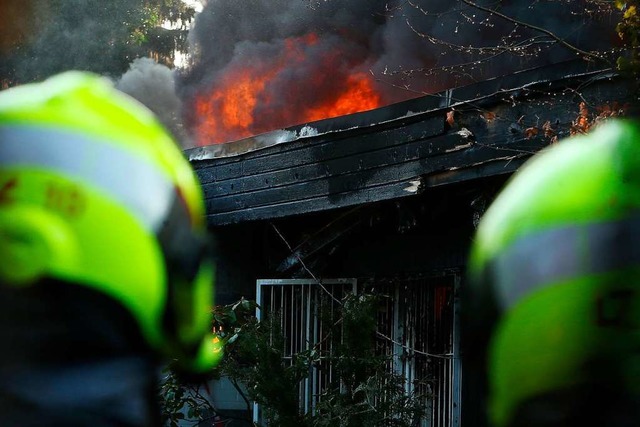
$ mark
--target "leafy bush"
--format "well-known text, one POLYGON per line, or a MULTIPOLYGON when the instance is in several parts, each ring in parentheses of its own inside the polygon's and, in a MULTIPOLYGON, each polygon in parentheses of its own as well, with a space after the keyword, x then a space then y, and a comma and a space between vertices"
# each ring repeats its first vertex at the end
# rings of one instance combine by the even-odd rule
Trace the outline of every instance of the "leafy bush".
MULTIPOLYGON (((331 325, 322 341, 333 340, 332 353, 318 345, 295 355, 289 360, 285 359, 280 313, 272 313, 259 323, 254 315, 257 304, 253 301, 243 299, 234 304, 214 307, 214 330, 225 344, 225 355, 221 363, 211 374, 209 379, 227 378, 245 400, 248 414, 252 408, 252 401, 261 405, 264 420, 268 426, 289 427, 310 427, 411 426, 426 413, 426 397, 405 393, 405 379, 390 370, 390 356, 376 354, 376 321, 377 297, 369 295, 356 296, 349 294, 341 302, 341 309, 333 312, 326 311, 321 313, 326 324, 331 325), (332 366, 335 380, 317 397, 313 413, 303 413, 297 387, 308 377, 311 367, 322 364, 332 366)), ((165 424, 173 426, 186 417, 197 422, 207 420, 216 414, 228 419, 203 396, 198 387, 182 385, 170 370, 159 392, 165 424)), ((249 414, 244 422, 251 422, 249 414)))

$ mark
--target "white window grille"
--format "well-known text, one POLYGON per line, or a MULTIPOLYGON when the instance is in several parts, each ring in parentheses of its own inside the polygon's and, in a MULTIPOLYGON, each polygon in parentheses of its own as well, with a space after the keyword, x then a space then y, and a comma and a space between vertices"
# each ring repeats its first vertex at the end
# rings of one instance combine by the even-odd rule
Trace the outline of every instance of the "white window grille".
MULTIPOLYGON (((263 309, 257 311, 258 320, 270 313, 280 313, 280 323, 285 340, 283 349, 286 360, 291 360, 296 353, 316 347, 319 351, 331 354, 332 340, 322 341, 328 328, 319 314, 320 307, 331 311, 341 309, 340 301, 349 293, 368 292, 382 296, 377 319, 377 351, 390 357, 390 368, 405 377, 405 392, 424 396, 428 416, 420 422, 422 427, 459 427, 460 411, 460 365, 458 355, 458 337, 457 292, 460 278, 456 273, 434 277, 414 279, 365 280, 359 286, 355 279, 325 279, 321 281, 302 279, 257 280, 257 301, 263 309)), ((300 384, 298 392, 302 411, 313 411, 320 395, 333 381, 334 372, 328 361, 323 360, 311 368, 308 377, 300 384)), ((259 423, 261 416, 259 405, 254 405, 254 422, 259 423)))

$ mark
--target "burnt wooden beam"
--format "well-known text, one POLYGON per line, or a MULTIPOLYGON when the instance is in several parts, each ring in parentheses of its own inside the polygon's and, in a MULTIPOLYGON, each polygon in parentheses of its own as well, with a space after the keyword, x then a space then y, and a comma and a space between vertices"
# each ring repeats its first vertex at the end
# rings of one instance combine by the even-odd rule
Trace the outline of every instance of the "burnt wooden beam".
POLYGON ((348 192, 334 194, 315 197, 292 201, 286 201, 276 204, 257 206, 246 209, 216 213, 208 213, 207 218, 210 225, 221 225, 256 220, 282 218, 288 216, 339 208, 361 204, 406 197, 414 195, 421 187, 422 177, 415 177, 406 181, 389 183, 348 192))
POLYGON ((219 196, 234 194, 272 184, 281 186, 297 182, 314 180, 350 172, 354 167, 360 170, 375 168, 382 163, 399 163, 432 152, 438 152, 453 148, 457 141, 446 142, 440 147, 422 143, 427 139, 445 132, 444 117, 432 117, 425 120, 405 125, 399 128, 359 134, 344 138, 335 138, 310 144, 302 143, 273 147, 267 152, 255 153, 227 162, 217 161, 215 168, 207 168, 204 164, 199 170, 199 178, 205 188, 205 192, 212 192, 219 196))
MULTIPOLYGON (((320 197, 327 195, 331 199, 343 202, 333 207, 341 207, 359 203, 360 199, 355 199, 350 203, 347 199, 353 198, 353 193, 368 188, 380 188, 393 184, 400 184, 403 192, 402 196, 415 194, 405 189, 411 187, 406 183, 419 179, 420 176, 453 169, 471 167, 485 162, 504 158, 504 152, 492 147, 475 145, 458 134, 452 134, 424 142, 423 146, 424 150, 417 149, 409 151, 409 155, 403 156, 398 155, 399 159, 395 159, 391 156, 381 158, 373 166, 360 170, 358 158, 344 162, 345 169, 340 172, 328 173, 319 179, 303 180, 284 185, 274 179, 264 178, 265 182, 254 190, 221 195, 207 200, 207 211, 212 214, 249 209, 286 202, 293 202, 320 197), (439 142, 451 147, 440 155, 431 156, 428 147, 439 142)), ((523 156, 534 152, 547 144, 543 139, 537 138, 529 140, 523 140, 518 151, 508 153, 510 157, 523 156)), ((325 165, 318 163, 317 167, 323 170, 325 165)), ((368 157, 364 153, 359 159, 368 157)), ((209 187, 205 186, 205 193, 209 187)))
POLYGON ((267 136, 254 137, 254 150, 250 141, 226 144, 225 148, 205 147, 187 152, 204 189, 208 221, 212 226, 282 217, 413 196, 427 188, 514 172, 529 156, 569 133, 582 101, 594 112, 605 103, 623 103, 630 97, 624 80, 608 71, 577 70, 574 63, 570 66, 513 75, 501 81, 494 80, 368 112, 323 121, 294 128, 289 132, 297 136, 290 141, 270 144, 263 142, 267 136), (314 125, 313 131, 302 129, 314 125))
POLYGON ((275 270, 279 272, 285 272, 297 266, 327 247, 336 244, 347 236, 361 225, 365 219, 360 211, 362 207, 357 207, 350 210, 322 227, 294 248, 291 254, 282 261, 275 270))

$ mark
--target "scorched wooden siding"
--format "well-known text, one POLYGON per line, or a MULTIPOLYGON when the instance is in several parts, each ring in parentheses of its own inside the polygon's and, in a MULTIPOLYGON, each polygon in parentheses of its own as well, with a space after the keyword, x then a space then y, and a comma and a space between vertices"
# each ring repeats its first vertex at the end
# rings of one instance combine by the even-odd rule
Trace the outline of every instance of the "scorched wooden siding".
POLYGON ((412 196, 430 187, 513 172, 531 155, 552 142, 554 136, 561 138, 567 135, 572 123, 578 115, 580 102, 585 102, 593 109, 606 103, 622 105, 629 97, 626 82, 608 70, 589 71, 582 62, 571 62, 528 71, 396 104, 376 110, 292 127, 285 130, 226 144, 190 149, 187 153, 203 185, 206 199, 208 222, 214 226, 281 217, 412 196), (283 134, 295 136, 278 143, 283 134))

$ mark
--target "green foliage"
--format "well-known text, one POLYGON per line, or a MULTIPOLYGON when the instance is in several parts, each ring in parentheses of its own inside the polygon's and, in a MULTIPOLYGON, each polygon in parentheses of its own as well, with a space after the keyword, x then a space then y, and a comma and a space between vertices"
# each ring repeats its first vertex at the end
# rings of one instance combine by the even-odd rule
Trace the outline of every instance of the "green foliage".
POLYGON ((226 377, 240 390, 241 384, 246 386, 246 399, 261 404, 265 411, 265 416, 273 426, 304 426, 303 416, 300 414, 297 396, 297 385, 308 375, 309 354, 299 354, 290 365, 283 360, 284 339, 279 327, 279 317, 271 316, 259 323, 254 316, 256 306, 255 302, 244 299, 234 304, 223 307, 217 307, 214 311, 214 322, 225 344, 225 356, 219 367, 220 375, 226 377))
MULTIPOLYGON (((243 299, 234 304, 214 307, 214 329, 225 344, 225 357, 210 377, 215 378, 226 377, 244 397, 249 411, 253 401, 260 403, 266 425, 280 427, 308 427, 341 426, 347 427, 374 426, 411 426, 426 413, 425 396, 406 395, 404 378, 389 371, 390 360, 387 356, 376 354, 376 313, 378 301, 375 297, 349 295, 342 300, 340 310, 321 310, 323 324, 330 326, 322 342, 331 341, 331 346, 318 345, 287 359, 284 351, 286 338, 282 334, 280 313, 274 313, 259 323, 254 315, 257 306, 255 302, 243 299), (333 366, 335 381, 322 394, 313 413, 303 414, 298 394, 298 387, 313 367, 320 367, 333 366), (325 350, 330 347, 334 349, 331 353, 325 350)), ((176 415, 186 407, 190 418, 201 420, 218 412, 210 403, 180 384, 171 374, 159 392, 166 422, 177 422, 176 415)))
POLYGON ((621 71, 628 72, 636 76, 640 76, 640 55, 639 51, 640 45, 640 5, 638 0, 630 0, 624 1, 620 0, 616 0, 615 5, 623 14, 621 21, 617 25, 616 29, 620 38, 627 48, 626 55, 619 57, 617 63, 618 67, 621 71))
POLYGON ((159 397, 162 410, 161 416, 163 425, 173 427, 177 427, 179 422, 186 419, 200 422, 210 418, 215 414, 215 409, 211 403, 200 391, 200 386, 197 384, 191 384, 187 385, 183 382, 167 367, 163 372, 164 376, 159 389, 159 397))
POLYGON ((13 85, 42 79, 65 70, 74 69, 84 70, 118 77, 127 70, 132 60, 139 57, 151 56, 171 67, 175 50, 187 52, 187 24, 194 18, 195 10, 178 0, 52 0, 47 2, 35 2, 33 27, 24 30, 32 35, 28 41, 6 53, 0 60, 0 80, 13 85), (178 29, 167 29, 160 26, 166 21, 177 24, 178 29))
POLYGON ((333 331, 334 336, 342 336, 336 352, 327 358, 335 367, 336 376, 341 380, 332 388, 324 392, 317 406, 315 414, 311 418, 311 424, 315 427, 411 426, 426 413, 425 396, 408 395, 405 390, 405 379, 389 370, 391 361, 388 356, 376 353, 376 312, 378 305, 378 298, 371 295, 348 295, 343 301, 341 328, 333 331))

